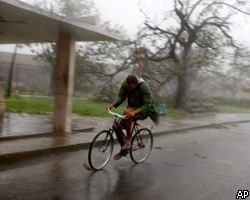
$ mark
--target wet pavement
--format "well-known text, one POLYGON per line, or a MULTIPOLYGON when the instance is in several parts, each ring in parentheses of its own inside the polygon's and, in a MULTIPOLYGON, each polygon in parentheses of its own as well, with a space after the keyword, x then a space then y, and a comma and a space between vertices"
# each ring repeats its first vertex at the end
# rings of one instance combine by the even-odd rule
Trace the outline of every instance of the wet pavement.
MULTIPOLYGON (((40 116, 35 115, 31 115, 24 113, 5 113, 5 118, 4 118, 2 131, 0 133, 0 138, 4 138, 16 136, 35 135, 47 133, 52 133, 53 131, 53 127, 52 123, 53 117, 52 115, 40 116)), ((81 117, 73 115, 72 119, 73 123, 72 121, 73 128, 74 130, 85 129, 86 129, 86 125, 90 126, 91 127, 96 124, 94 119, 93 119, 89 117, 84 117, 84 124, 82 125, 82 121, 81 117)))
MULTIPOLYGON (((3 130, 0 136, 0 162, 5 162, 19 159, 23 159, 29 156, 35 156, 58 151, 87 148, 95 135, 101 130, 110 128, 114 119, 110 118, 92 117, 85 117, 73 116, 72 123, 73 130, 72 134, 60 135, 54 135, 52 128, 52 116, 32 116, 25 114, 9 114, 5 116, 3 130)), ((184 131, 184 130, 204 127, 209 126, 218 126, 225 123, 244 122, 250 122, 250 113, 238 114, 220 114, 200 114, 177 118, 161 117, 160 123, 156 126, 149 120, 141 121, 141 125, 153 126, 153 133, 158 135, 184 131)))
MULTIPOLYGON (((125 200, 160 200, 164 199, 173 200, 226 200, 237 199, 237 194, 239 195, 241 191, 249 191, 250 179, 250 162, 249 157, 250 147, 249 143, 250 139, 249 129, 250 123, 240 123, 236 124, 218 125, 212 127, 179 132, 180 133, 162 135, 154 138, 154 147, 150 157, 143 163, 134 165, 129 156, 116 161, 112 159, 110 161, 104 169, 97 172, 90 172, 84 169, 83 162, 87 162, 88 151, 83 149, 76 151, 57 154, 52 154, 7 165, 0 165, 0 200, 68 200, 102 200, 106 199, 125 200)), ((115 145, 115 153, 118 149, 118 145, 115 145)), ((249 197, 243 198, 239 197, 238 199, 249 199, 249 197)))

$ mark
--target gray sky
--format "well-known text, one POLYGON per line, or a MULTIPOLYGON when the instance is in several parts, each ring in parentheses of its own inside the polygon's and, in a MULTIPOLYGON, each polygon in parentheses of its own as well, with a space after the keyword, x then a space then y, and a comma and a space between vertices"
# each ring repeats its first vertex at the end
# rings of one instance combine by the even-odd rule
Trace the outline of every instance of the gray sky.
POLYGON ((100 12, 101 14, 101 18, 105 20, 110 21, 123 26, 127 29, 129 35, 130 34, 135 34, 140 26, 142 26, 142 25, 145 20, 145 16, 140 12, 139 7, 140 3, 140 7, 144 9, 149 14, 152 19, 157 20, 157 19, 162 12, 171 7, 171 2, 173 2, 173 0, 94 0, 96 6, 100 12))
MULTIPOLYGON (((153 21, 157 23, 161 17, 160 17, 163 11, 171 9, 173 0, 93 0, 95 4, 101 15, 101 19, 107 21, 120 25, 127 29, 128 35, 134 35, 137 31, 142 25, 146 17, 140 12, 138 4, 141 2, 140 5, 148 14, 153 21)), ((249 35, 250 31, 250 20, 248 17, 248 21, 244 21, 244 19, 238 16, 235 20, 236 24, 233 31, 233 35, 239 40, 245 43, 250 49, 250 39, 249 35)), ((8 51, 13 52, 13 44, 11 47, 4 45, 5 46, 0 45, 0 51, 8 51)), ((26 49, 23 53, 30 53, 26 49)), ((21 0, 27 2, 33 0, 21 0)))
MULTIPOLYGON (((110 21, 118 24, 123 26, 127 29, 129 34, 135 34, 140 26, 144 23, 145 17, 139 10, 138 3, 141 2, 140 6, 144 9, 153 21, 157 23, 161 18, 161 14, 167 10, 172 10, 173 0, 94 0, 95 3, 101 14, 102 19, 110 21)), ((246 44, 250 47, 250 16, 247 20, 242 17, 236 15, 234 28, 232 31, 234 36, 239 40, 246 44)))

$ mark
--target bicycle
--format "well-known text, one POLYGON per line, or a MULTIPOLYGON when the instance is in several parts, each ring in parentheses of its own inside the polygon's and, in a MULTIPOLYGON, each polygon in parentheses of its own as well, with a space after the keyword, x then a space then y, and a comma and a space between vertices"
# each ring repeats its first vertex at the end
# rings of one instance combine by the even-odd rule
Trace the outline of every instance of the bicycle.
MULTIPOLYGON (((112 155, 114 146, 114 136, 113 138, 114 131, 113 126, 107 130, 103 130, 98 133, 93 139, 90 145, 88 155, 88 159, 89 165, 92 169, 96 171, 101 169, 105 167, 109 161, 112 155)), ((146 127, 142 127, 136 122, 138 121, 133 121, 132 130, 132 136, 131 147, 128 152, 132 161, 136 163, 141 163, 145 161, 149 156, 152 150, 153 144, 153 136, 151 130, 153 130, 146 127)), ((121 119, 125 119, 125 116, 119 114, 111 111, 112 110, 107 110, 108 113, 115 116, 114 123, 121 119)), ((126 139, 125 135, 122 131, 124 139, 126 139)))

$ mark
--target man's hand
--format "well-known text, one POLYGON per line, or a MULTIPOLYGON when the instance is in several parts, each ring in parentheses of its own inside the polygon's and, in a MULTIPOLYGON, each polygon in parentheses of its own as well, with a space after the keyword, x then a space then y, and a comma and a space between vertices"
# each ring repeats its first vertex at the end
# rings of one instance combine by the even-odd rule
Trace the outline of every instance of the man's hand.
POLYGON ((134 116, 133 112, 130 112, 126 113, 126 119, 132 119, 134 116))
POLYGON ((129 119, 133 118, 136 114, 140 113, 142 111, 138 108, 134 110, 127 110, 126 114, 126 118, 129 119))
POLYGON ((114 103, 107 105, 106 108, 107 109, 111 110, 114 106, 114 103))

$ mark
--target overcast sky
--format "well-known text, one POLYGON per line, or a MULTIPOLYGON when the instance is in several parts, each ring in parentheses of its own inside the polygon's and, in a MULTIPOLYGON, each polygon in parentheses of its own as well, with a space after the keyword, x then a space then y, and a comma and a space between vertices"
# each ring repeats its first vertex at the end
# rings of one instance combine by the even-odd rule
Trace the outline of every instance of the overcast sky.
POLYGON ((94 0, 96 6, 100 12, 101 16, 102 19, 105 20, 113 22, 123 26, 126 28, 129 34, 135 34, 142 25, 145 20, 145 16, 140 12, 139 7, 146 11, 147 13, 152 19, 157 20, 157 19, 161 13, 162 13, 171 7, 170 3, 174 1, 172 0, 94 0))
MULTIPOLYGON (((141 27, 146 17, 140 12, 138 4, 142 8, 143 8, 153 21, 157 23, 161 17, 160 18, 161 14, 167 10, 171 10, 173 5, 173 0, 94 0, 99 11, 100 11, 102 19, 116 23, 125 27, 129 34, 135 34, 140 26, 141 27)), ((250 48, 250 17, 246 20, 239 16, 236 16, 235 19, 234 29, 232 30, 235 37, 241 41, 248 44, 250 48)))
MULTIPOLYGON (((120 25, 127 29, 128 34, 132 35, 136 33, 137 31, 142 25, 146 17, 140 12, 138 4, 145 10, 152 20, 156 22, 159 20, 160 16, 163 11, 168 10, 172 7, 170 3, 174 0, 93 0, 95 4, 101 15, 100 18, 103 20, 112 22, 112 23, 120 25)), ((244 22, 243 18, 237 18, 238 25, 235 25, 233 35, 246 44, 250 47, 250 25, 249 21, 244 22), (242 26, 241 24, 245 24, 242 26)), ((4 44, 4 46, 0 45, 0 51, 8 50, 7 51, 13 52, 13 46, 7 48, 4 44)), ((22 0, 25 1, 33 1, 31 0, 22 0)), ((23 52, 27 54, 27 51, 23 52)))

